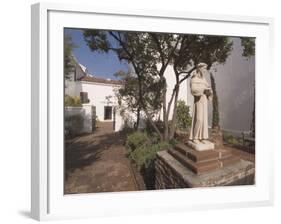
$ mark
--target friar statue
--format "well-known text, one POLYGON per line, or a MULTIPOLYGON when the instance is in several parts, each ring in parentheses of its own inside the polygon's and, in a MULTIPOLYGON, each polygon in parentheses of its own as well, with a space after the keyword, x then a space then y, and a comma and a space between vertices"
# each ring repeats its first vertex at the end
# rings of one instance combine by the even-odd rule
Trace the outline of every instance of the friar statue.
POLYGON ((194 100, 192 120, 191 130, 189 139, 196 144, 209 144, 208 137, 209 139, 208 132, 208 100, 212 100, 213 93, 211 88, 204 76, 204 73, 207 73, 207 64, 203 63, 199 63, 196 67, 196 70, 193 72, 190 83, 191 94, 194 96, 194 100))

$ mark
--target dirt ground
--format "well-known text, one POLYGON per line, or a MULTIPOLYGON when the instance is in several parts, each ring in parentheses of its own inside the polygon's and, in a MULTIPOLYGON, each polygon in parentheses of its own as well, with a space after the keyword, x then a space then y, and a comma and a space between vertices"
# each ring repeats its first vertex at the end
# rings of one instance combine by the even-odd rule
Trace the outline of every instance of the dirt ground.
POLYGON ((141 188, 136 180, 140 180, 141 179, 140 175, 135 170, 126 154, 126 150, 124 146, 124 139, 122 135, 118 133, 97 133, 83 136, 70 140, 66 141, 65 154, 65 194, 78 193, 106 192, 123 191, 135 191, 141 188))

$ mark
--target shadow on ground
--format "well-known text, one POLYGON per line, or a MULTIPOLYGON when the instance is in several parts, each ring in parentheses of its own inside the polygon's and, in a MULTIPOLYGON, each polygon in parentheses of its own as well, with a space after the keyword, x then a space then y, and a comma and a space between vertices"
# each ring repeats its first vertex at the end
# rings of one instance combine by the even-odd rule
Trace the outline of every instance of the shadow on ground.
POLYGON ((73 172, 74 170, 79 169, 83 170, 83 168, 92 164, 96 161, 100 159, 100 153, 105 150, 109 149, 111 145, 112 146, 118 144, 124 144, 124 141, 120 133, 109 133, 108 134, 98 135, 92 134, 74 138, 70 140, 66 140, 65 145, 65 180, 67 180, 69 174, 73 172))
POLYGON ((71 140, 67 140, 65 143, 65 179, 64 192, 65 194, 88 193, 106 192, 127 191, 134 191, 140 189, 136 180, 140 178, 140 174, 134 172, 130 159, 127 156, 127 151, 124 145, 124 136, 120 133, 116 132, 114 133, 94 133, 87 135, 81 136, 71 140))

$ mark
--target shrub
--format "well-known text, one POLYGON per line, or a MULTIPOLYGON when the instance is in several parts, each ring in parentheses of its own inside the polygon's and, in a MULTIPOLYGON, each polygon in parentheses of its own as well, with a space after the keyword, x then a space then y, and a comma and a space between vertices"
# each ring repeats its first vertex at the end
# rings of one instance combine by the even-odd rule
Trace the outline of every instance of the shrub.
POLYGON ((156 157, 156 153, 159 151, 164 150, 169 148, 169 143, 163 141, 156 144, 148 145, 143 145, 137 148, 133 151, 131 151, 130 155, 129 155, 132 160, 136 163, 139 169, 144 168, 148 168, 152 166, 156 157))
POLYGON ((228 133, 225 133, 224 136, 224 141, 228 143, 228 144, 235 145, 242 145, 241 138, 237 137, 236 137, 228 133))
POLYGON ((69 106, 76 107, 81 107, 82 105, 80 98, 81 97, 75 96, 74 97, 67 95, 65 95, 64 99, 65 107, 69 106))
POLYGON ((159 151, 168 149, 170 146, 169 142, 161 141, 159 142, 158 136, 154 133, 149 135, 145 132, 137 131, 127 136, 126 146, 128 150, 128 155, 130 159, 134 161, 140 171, 143 176, 147 189, 155 189, 155 168, 154 164, 157 152, 159 151))
POLYGON ((178 129, 183 130, 187 130, 191 125, 192 119, 189 113, 190 109, 190 107, 186 105, 184 101, 180 100, 177 103, 177 116, 176 125, 178 129))
POLYGON ((174 138, 172 138, 169 142, 169 144, 173 147, 174 147, 178 144, 180 143, 178 139, 174 138))
POLYGON ((148 136, 146 132, 137 131, 127 136, 126 146, 129 152, 129 156, 137 165, 140 170, 143 167, 148 168, 154 161, 157 152, 166 149, 168 149, 170 145, 169 143, 164 141, 160 142, 156 140, 155 136, 148 136))
POLYGON ((73 137, 81 133, 83 129, 83 124, 84 120, 82 116, 80 115, 72 115, 65 118, 65 134, 70 137, 73 137))
POLYGON ((129 151, 133 151, 137 148, 147 145, 149 143, 149 139, 146 132, 137 131, 127 136, 126 146, 129 151))

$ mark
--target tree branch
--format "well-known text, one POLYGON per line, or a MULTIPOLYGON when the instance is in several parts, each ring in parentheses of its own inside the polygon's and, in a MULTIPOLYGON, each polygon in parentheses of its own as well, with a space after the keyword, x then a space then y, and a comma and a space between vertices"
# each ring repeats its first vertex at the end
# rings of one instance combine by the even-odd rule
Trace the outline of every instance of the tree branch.
POLYGON ((179 75, 182 74, 186 73, 187 75, 179 81, 180 84, 188 78, 189 78, 191 74, 196 68, 196 66, 193 67, 193 68, 188 71, 183 71, 179 72, 179 75))
POLYGON ((155 33, 150 33, 150 35, 156 44, 157 48, 158 48, 162 64, 163 66, 165 62, 164 57, 165 59, 164 55, 163 50, 159 41, 155 33))

